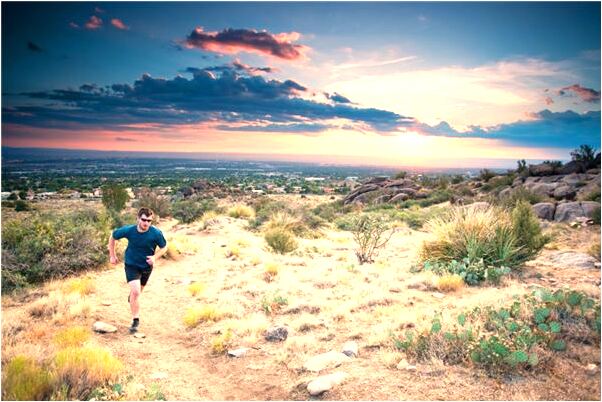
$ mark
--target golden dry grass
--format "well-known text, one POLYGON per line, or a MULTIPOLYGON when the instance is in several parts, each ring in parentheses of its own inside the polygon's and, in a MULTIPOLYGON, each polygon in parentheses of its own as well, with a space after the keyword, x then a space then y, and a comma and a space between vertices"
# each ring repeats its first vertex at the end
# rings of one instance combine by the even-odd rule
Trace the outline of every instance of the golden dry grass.
POLYGON ((2 372, 2 400, 40 400, 47 399, 52 390, 53 379, 51 374, 45 369, 37 364, 34 360, 29 357, 20 355, 13 358, 8 364, 4 365, 2 372))
POLYGON ((201 306, 197 306, 189 308, 186 312, 183 318, 183 321, 186 326, 190 328, 196 327, 198 325, 202 322, 209 321, 218 321, 224 317, 225 313, 217 308, 213 306, 209 305, 205 305, 201 306))
POLYGON ((53 338, 53 342, 58 348, 62 348, 83 346, 84 343, 90 339, 92 333, 88 329, 81 326, 77 326, 73 327, 69 327, 61 330, 56 333, 53 338))
POLYGON ((204 291, 206 287, 203 283, 199 282, 192 282, 194 283, 189 284, 187 288, 188 292, 194 297, 198 296, 200 294, 204 291))
POLYGON ((444 292, 453 292, 458 290, 464 287, 464 283, 463 278, 456 274, 447 274, 441 276, 437 278, 434 285, 439 291, 444 292))

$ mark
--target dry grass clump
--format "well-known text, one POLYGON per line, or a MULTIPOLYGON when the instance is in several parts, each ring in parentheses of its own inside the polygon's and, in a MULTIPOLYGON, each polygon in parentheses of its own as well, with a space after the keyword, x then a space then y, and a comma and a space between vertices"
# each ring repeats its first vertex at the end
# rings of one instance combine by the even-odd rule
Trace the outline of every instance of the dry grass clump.
POLYGON ((255 214, 254 210, 250 207, 242 204, 238 204, 229 208, 227 212, 228 216, 238 219, 249 219, 253 218, 255 214))
POLYGON ((84 318, 89 316, 92 311, 92 304, 78 293, 63 294, 57 291, 52 291, 48 296, 40 298, 29 307, 28 312, 32 317, 43 319, 50 319, 56 322, 61 322, 78 318, 84 318))
POLYGON ((58 347, 62 349, 69 347, 76 347, 81 346, 90 339, 91 335, 90 331, 88 329, 81 326, 74 327, 68 328, 58 331, 55 335, 53 339, 53 343, 58 347))
POLYGON ((226 250, 225 255, 226 258, 239 259, 241 255, 241 252, 239 247, 235 245, 232 245, 226 250))
POLYGON ((62 290, 66 293, 77 293, 83 296, 91 294, 95 291, 95 285, 93 279, 86 277, 82 278, 75 278, 68 281, 63 285, 62 290))
POLYGON ((269 262, 265 264, 264 276, 264 280, 267 282, 271 282, 278 274, 279 270, 279 265, 273 262, 269 262))
POLYGON ((87 346, 83 347, 69 347, 58 352, 54 359, 54 364, 56 368, 56 374, 58 382, 66 385, 68 390, 67 395, 71 398, 81 398, 86 396, 95 388, 116 380, 123 369, 123 364, 106 349, 94 346, 87 346))
POLYGON ((211 339, 211 349, 213 353, 218 354, 224 353, 231 346, 232 336, 232 332, 230 329, 226 329, 223 333, 211 339))
POLYGON ((15 357, 2 368, 2 400, 41 400, 48 399, 52 391, 52 386, 53 380, 51 374, 40 366, 32 359, 21 355, 15 357))
POLYGON ((601 248, 600 239, 598 239, 598 240, 592 243, 588 250, 588 253, 599 261, 601 258, 601 248))
POLYGON ((219 218, 220 214, 213 210, 210 210, 203 214, 203 215, 200 221, 200 226, 202 230, 205 230, 215 225, 219 222, 219 218))
POLYGON ((293 251, 297 248, 297 243, 294 234, 289 231, 279 228, 275 228, 265 232, 264 237, 271 250, 277 253, 284 254, 293 251))
POLYGON ((452 292, 456 291, 460 289, 464 286, 464 280, 460 275, 456 274, 446 274, 436 278, 434 284, 435 288, 442 292, 452 292))
POLYGON ((175 236, 167 238, 167 245, 168 249, 164 257, 171 260, 179 260, 182 255, 188 255, 196 253, 198 250, 198 245, 192 242, 188 236, 179 235, 175 235, 175 236))
POLYGON ((295 233, 298 233, 303 230, 304 226, 303 222, 301 219, 286 212, 277 212, 272 214, 267 222, 264 223, 263 227, 266 232, 273 229, 280 229, 295 233))
POLYGON ((188 309, 183 318, 184 324, 190 328, 194 328, 202 322, 211 321, 217 322, 224 317, 225 313, 213 306, 207 305, 202 306, 198 306, 194 307, 188 309))
POLYGON ((191 296, 195 297, 204 291, 206 287, 203 283, 199 282, 194 282, 189 285, 187 289, 191 296))

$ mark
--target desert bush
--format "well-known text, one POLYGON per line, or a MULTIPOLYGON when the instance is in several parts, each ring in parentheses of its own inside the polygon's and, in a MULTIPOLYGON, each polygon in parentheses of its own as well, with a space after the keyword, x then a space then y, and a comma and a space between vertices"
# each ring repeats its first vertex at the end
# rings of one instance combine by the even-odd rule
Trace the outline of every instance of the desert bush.
POLYGON ((110 229, 110 220, 106 213, 93 210, 80 210, 75 212, 55 213, 35 213, 26 220, 4 222, 2 228, 2 290, 9 290, 27 284, 38 283, 51 278, 61 278, 85 269, 97 267, 107 261, 106 246, 110 229))
POLYGON ((539 221, 529 203, 525 201, 519 201, 513 209, 511 214, 512 224, 512 229, 517 241, 521 246, 518 257, 517 262, 521 262, 526 261, 534 257, 551 239, 547 236, 542 234, 539 221))
POLYGON ((129 196, 126 190, 122 185, 115 183, 106 183, 102 188, 102 202, 105 207, 109 210, 118 212, 124 209, 128 200, 129 200, 129 196))
POLYGON ((150 401, 166 401, 167 399, 165 395, 161 390, 158 384, 151 384, 150 388, 147 390, 141 400, 150 401))
POLYGON ((362 214, 354 217, 351 222, 351 230, 353 237, 357 244, 356 255, 360 264, 373 262, 373 258, 380 248, 384 247, 390 239, 396 230, 391 228, 390 224, 382 215, 368 214, 362 214))
POLYGON ((453 208, 448 215, 434 218, 427 223, 428 228, 435 236, 434 240, 424 242, 420 252, 421 262, 430 262, 447 263, 468 260, 470 264, 476 264, 482 260, 486 270, 489 266, 516 268, 539 252, 548 239, 541 234, 541 230, 529 204, 520 201, 511 214, 499 207, 490 207, 483 209, 468 207, 453 208))
POLYGON ((183 319, 184 323, 187 327, 192 328, 198 326, 201 322, 212 321, 218 321, 223 318, 225 314, 217 308, 208 304, 203 306, 199 306, 193 307, 188 309, 185 314, 183 319))
POLYGON ((352 205, 344 205, 342 200, 321 204, 317 206, 311 211, 316 215, 324 220, 328 222, 334 222, 336 218, 337 218, 346 214, 353 211, 355 207, 352 205))
POLYGON ((589 166, 593 164, 596 156, 596 148, 589 145, 581 145, 570 153, 572 160, 577 162, 581 164, 585 171, 589 166))
POLYGON ((218 222, 218 219, 219 215, 216 211, 212 210, 206 212, 202 215, 201 222, 201 230, 205 230, 214 225, 218 222))
POLYGON ((491 179, 496 176, 496 174, 488 169, 484 169, 479 172, 479 174, 478 179, 486 183, 487 182, 491 179))
POLYGON ((118 359, 113 356, 109 350, 100 347, 90 346, 82 347, 69 347, 62 350, 57 353, 54 359, 54 364, 58 381, 67 387, 67 397, 81 399, 86 397, 94 388, 107 384, 111 381, 115 381, 123 370, 123 365, 118 359))
POLYGON ((267 243, 272 250, 277 253, 284 254, 293 251, 297 248, 297 243, 294 234, 286 230, 278 228, 274 228, 269 230, 265 232, 264 237, 267 243))
POLYGON ((157 219, 170 216, 171 212, 171 205, 169 197, 157 194, 156 192, 150 189, 145 187, 140 190, 138 194, 137 199, 134 204, 135 208, 147 207, 151 209, 157 217, 157 219))
POLYGON ((232 342, 232 332, 230 329, 226 329, 219 335, 211 339, 211 351, 216 354, 220 354, 225 352, 232 345, 231 340, 232 342))
POLYGON ((592 243, 588 250, 588 253, 599 261, 601 258, 601 249, 600 238, 592 243))
POLYGON ((495 193, 499 193, 500 190, 505 187, 511 186, 516 176, 515 174, 507 174, 503 175, 495 176, 489 179, 481 188, 484 191, 492 191, 495 193))
POLYGON ((453 260, 449 262, 434 262, 426 261, 422 266, 417 269, 418 271, 423 270, 429 272, 433 272, 439 275, 444 276, 448 275, 457 276, 464 282, 469 285, 473 286, 487 280, 495 284, 499 283, 500 278, 510 272, 509 268, 503 266, 499 267, 488 265, 482 259, 474 261, 469 258, 465 258, 461 261, 453 260))
POLYGON ((266 282, 270 282, 272 281, 274 277, 276 277, 279 271, 279 267, 276 263, 272 262, 270 262, 265 264, 264 274, 264 278, 266 282))
POLYGON ((212 200, 207 199, 202 201, 188 200, 176 201, 172 206, 172 216, 182 223, 192 223, 207 212, 216 208, 216 203, 212 200))
POLYGON ((16 200, 15 203, 15 211, 20 212, 24 211, 28 211, 32 210, 31 204, 26 201, 22 200, 16 200))
POLYGON ((249 219, 253 217, 254 216, 254 212, 252 208, 246 205, 241 204, 237 204, 228 209, 227 213, 230 217, 238 219, 249 219))
POLYGON ((130 211, 122 211, 118 212, 114 210, 108 210, 111 221, 111 228, 115 229, 123 226, 135 224, 137 223, 137 217, 135 213, 130 211))
POLYGON ((47 400, 52 392, 53 380, 51 375, 48 371, 41 367, 32 359, 25 356, 20 355, 15 357, 2 368, 2 400, 47 400))
POLYGON ((601 194, 600 190, 594 190, 584 196, 583 200, 586 201, 591 201, 600 202, 601 200, 601 194))
POLYGON ((77 326, 64 329, 57 332, 53 338, 53 343, 60 348, 75 347, 83 346, 84 343, 90 339, 91 335, 90 331, 88 329, 81 326, 77 326))

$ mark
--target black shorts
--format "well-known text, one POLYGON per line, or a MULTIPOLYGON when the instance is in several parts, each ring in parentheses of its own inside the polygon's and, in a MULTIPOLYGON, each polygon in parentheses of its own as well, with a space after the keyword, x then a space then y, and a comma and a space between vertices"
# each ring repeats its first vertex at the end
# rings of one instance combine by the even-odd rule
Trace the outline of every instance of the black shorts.
POLYGON ((134 280, 140 280, 142 286, 145 286, 152 272, 152 267, 143 269, 141 268, 129 265, 125 265, 126 279, 128 283, 134 280))

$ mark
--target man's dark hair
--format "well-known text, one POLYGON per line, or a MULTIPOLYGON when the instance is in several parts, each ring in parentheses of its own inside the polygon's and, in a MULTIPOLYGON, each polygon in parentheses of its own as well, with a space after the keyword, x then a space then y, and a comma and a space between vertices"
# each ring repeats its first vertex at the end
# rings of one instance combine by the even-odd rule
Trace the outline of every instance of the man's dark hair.
POLYGON ((151 209, 146 207, 143 207, 139 209, 137 214, 138 218, 142 217, 142 215, 147 215, 145 216, 149 217, 155 214, 154 213, 151 209))

